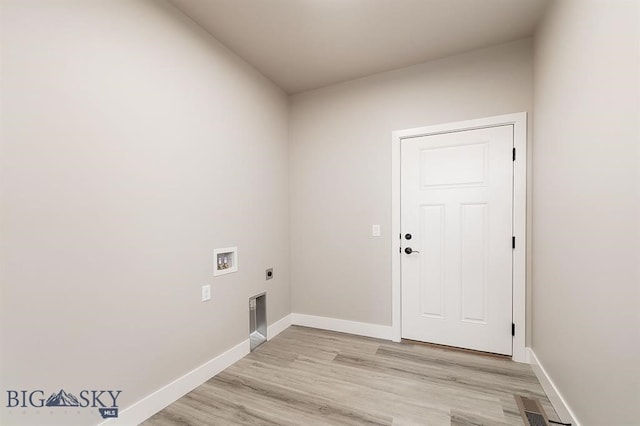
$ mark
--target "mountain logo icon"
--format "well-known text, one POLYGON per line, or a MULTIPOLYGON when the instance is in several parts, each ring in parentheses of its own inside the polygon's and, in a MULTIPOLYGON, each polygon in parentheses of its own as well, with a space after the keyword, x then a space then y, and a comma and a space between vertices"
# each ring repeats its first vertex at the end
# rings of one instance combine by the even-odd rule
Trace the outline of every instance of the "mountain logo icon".
POLYGON ((45 404, 48 407, 54 407, 58 406, 63 407, 79 406, 78 399, 74 395, 70 393, 66 393, 62 388, 57 394, 53 393, 47 400, 45 404))

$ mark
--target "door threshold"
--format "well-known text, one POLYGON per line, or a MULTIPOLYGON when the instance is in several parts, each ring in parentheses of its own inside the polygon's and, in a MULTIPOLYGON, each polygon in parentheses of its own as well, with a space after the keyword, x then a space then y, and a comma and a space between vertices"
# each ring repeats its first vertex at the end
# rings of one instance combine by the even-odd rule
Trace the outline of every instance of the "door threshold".
POLYGON ((430 347, 440 349, 444 349, 453 351, 473 354, 488 357, 500 359, 504 359, 511 360, 513 356, 509 355, 493 353, 458 347, 439 344, 414 340, 406 339, 402 338, 400 343, 417 345, 430 347))

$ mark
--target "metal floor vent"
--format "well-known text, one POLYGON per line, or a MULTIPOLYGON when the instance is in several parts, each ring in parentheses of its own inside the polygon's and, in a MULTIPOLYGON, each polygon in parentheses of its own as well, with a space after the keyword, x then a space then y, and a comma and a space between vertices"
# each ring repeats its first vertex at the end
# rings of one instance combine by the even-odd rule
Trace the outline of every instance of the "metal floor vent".
POLYGON ((514 395, 519 410, 524 422, 525 426, 549 426, 549 421, 540 403, 537 399, 533 399, 520 396, 514 395))

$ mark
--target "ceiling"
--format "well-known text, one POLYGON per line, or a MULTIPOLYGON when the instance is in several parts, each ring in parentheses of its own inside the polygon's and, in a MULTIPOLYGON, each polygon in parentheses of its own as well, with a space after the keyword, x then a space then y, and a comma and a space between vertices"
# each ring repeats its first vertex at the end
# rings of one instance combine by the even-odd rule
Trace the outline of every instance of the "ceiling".
POLYGON ((548 0, 169 0, 178 8, 203 27, 218 40, 256 68, 288 93, 292 94, 375 73, 403 67, 475 49, 531 36, 548 0))

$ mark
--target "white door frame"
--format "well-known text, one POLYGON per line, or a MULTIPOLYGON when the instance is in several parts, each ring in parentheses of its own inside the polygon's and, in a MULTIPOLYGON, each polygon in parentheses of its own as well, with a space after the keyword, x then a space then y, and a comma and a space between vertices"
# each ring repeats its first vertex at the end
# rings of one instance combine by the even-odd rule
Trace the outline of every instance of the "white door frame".
POLYGON ((400 143, 403 139, 459 131, 509 125, 514 125, 514 144, 517 154, 514 162, 513 211, 513 230, 516 242, 512 260, 513 264, 513 321, 515 325, 515 335, 513 339, 512 360, 519 362, 527 362, 525 343, 526 317, 526 215, 527 113, 521 112, 472 120, 394 131, 392 133, 392 245, 392 340, 398 343, 401 339, 401 267, 400 238, 395 238, 401 234, 401 168, 400 143))

